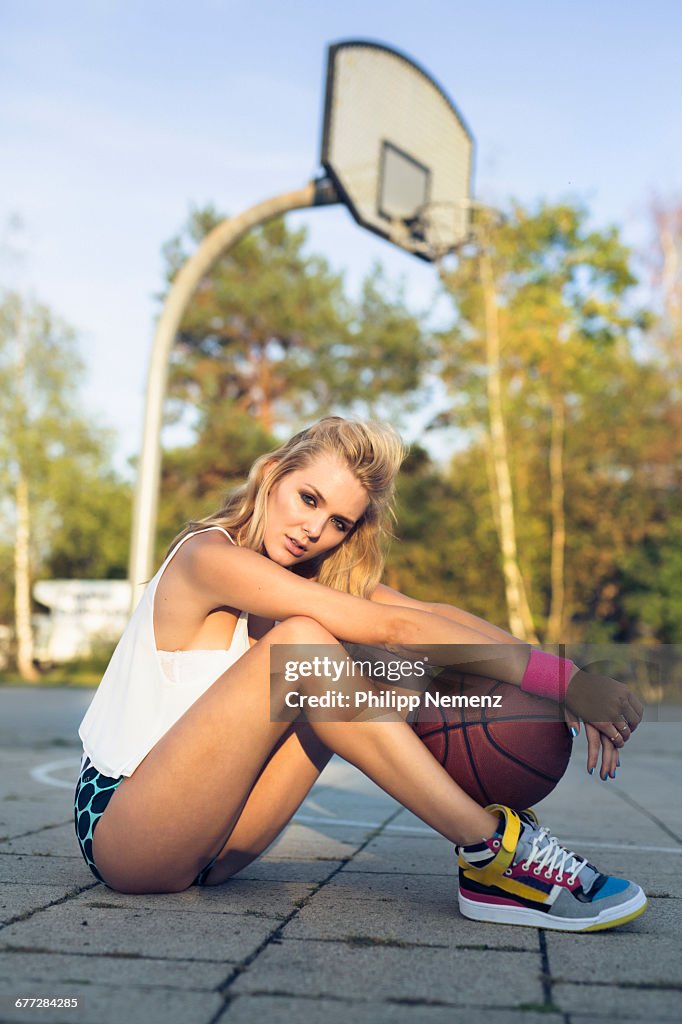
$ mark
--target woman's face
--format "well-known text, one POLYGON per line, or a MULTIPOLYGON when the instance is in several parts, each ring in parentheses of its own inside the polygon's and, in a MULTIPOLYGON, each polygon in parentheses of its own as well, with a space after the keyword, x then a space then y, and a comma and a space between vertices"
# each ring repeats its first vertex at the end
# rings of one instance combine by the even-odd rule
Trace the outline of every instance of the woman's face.
POLYGON ((269 494, 267 508, 267 524, 264 537, 265 552, 271 560, 285 567, 302 563, 327 552, 341 543, 367 508, 368 494, 347 466, 331 455, 322 455, 302 468, 288 474, 275 484, 269 494))

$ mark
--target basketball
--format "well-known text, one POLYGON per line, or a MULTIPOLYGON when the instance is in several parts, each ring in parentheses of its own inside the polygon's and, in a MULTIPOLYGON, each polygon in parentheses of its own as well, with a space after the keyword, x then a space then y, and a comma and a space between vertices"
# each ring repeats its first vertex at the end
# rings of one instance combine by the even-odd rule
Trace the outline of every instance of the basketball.
POLYGON ((510 684, 477 676, 448 672, 429 692, 442 695, 489 696, 493 706, 422 706, 413 725, 415 731, 452 778, 479 804, 501 803, 518 810, 530 807, 547 796, 565 773, 572 750, 572 738, 556 703, 533 696, 510 684))

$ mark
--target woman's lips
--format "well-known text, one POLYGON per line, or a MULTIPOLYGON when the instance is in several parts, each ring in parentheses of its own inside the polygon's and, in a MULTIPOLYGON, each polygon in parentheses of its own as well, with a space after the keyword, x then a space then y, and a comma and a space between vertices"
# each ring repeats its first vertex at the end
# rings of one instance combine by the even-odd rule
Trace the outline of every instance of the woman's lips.
POLYGON ((285 545, 291 554, 298 557, 305 553, 306 549, 304 546, 300 545, 287 535, 285 535, 285 545))

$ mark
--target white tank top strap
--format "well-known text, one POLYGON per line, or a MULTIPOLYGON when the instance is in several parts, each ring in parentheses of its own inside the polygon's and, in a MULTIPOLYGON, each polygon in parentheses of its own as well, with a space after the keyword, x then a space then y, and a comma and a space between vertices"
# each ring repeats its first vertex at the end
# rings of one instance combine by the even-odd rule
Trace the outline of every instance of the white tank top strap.
POLYGON ((245 611, 241 611, 237 621, 231 645, 231 649, 237 639, 246 645, 248 649, 249 644, 248 623, 248 613, 245 611))
POLYGON ((196 536, 199 534, 213 530, 219 530, 229 539, 232 544, 236 546, 236 543, 228 532, 224 527, 217 525, 210 525, 191 532, 185 535, 175 546, 169 553, 164 562, 164 567, 169 562, 184 543, 192 537, 196 536))
POLYGON ((200 530, 195 531, 191 536, 210 530, 219 530, 225 534, 232 544, 236 546, 236 543, 229 533, 223 526, 217 525, 209 525, 205 527, 200 530))
POLYGON ((158 571, 157 576, 160 578, 169 563, 183 544, 192 537, 196 536, 201 533, 207 532, 211 530, 219 530, 229 539, 232 544, 236 546, 236 543, 228 532, 224 527, 217 525, 210 525, 191 532, 187 534, 173 547, 164 560, 158 571))

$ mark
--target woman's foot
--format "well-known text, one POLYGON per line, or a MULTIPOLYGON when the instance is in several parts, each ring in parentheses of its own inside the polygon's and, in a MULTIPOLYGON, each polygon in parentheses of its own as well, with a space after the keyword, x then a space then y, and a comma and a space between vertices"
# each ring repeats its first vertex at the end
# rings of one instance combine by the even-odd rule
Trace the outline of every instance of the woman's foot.
POLYGON ((459 908, 464 916, 476 920, 570 931, 592 931, 615 927, 638 917, 648 905, 642 888, 631 882, 602 874, 588 862, 562 847, 546 828, 540 828, 527 817, 501 805, 491 805, 487 810, 501 815, 499 831, 490 839, 475 845, 459 848, 459 908))

